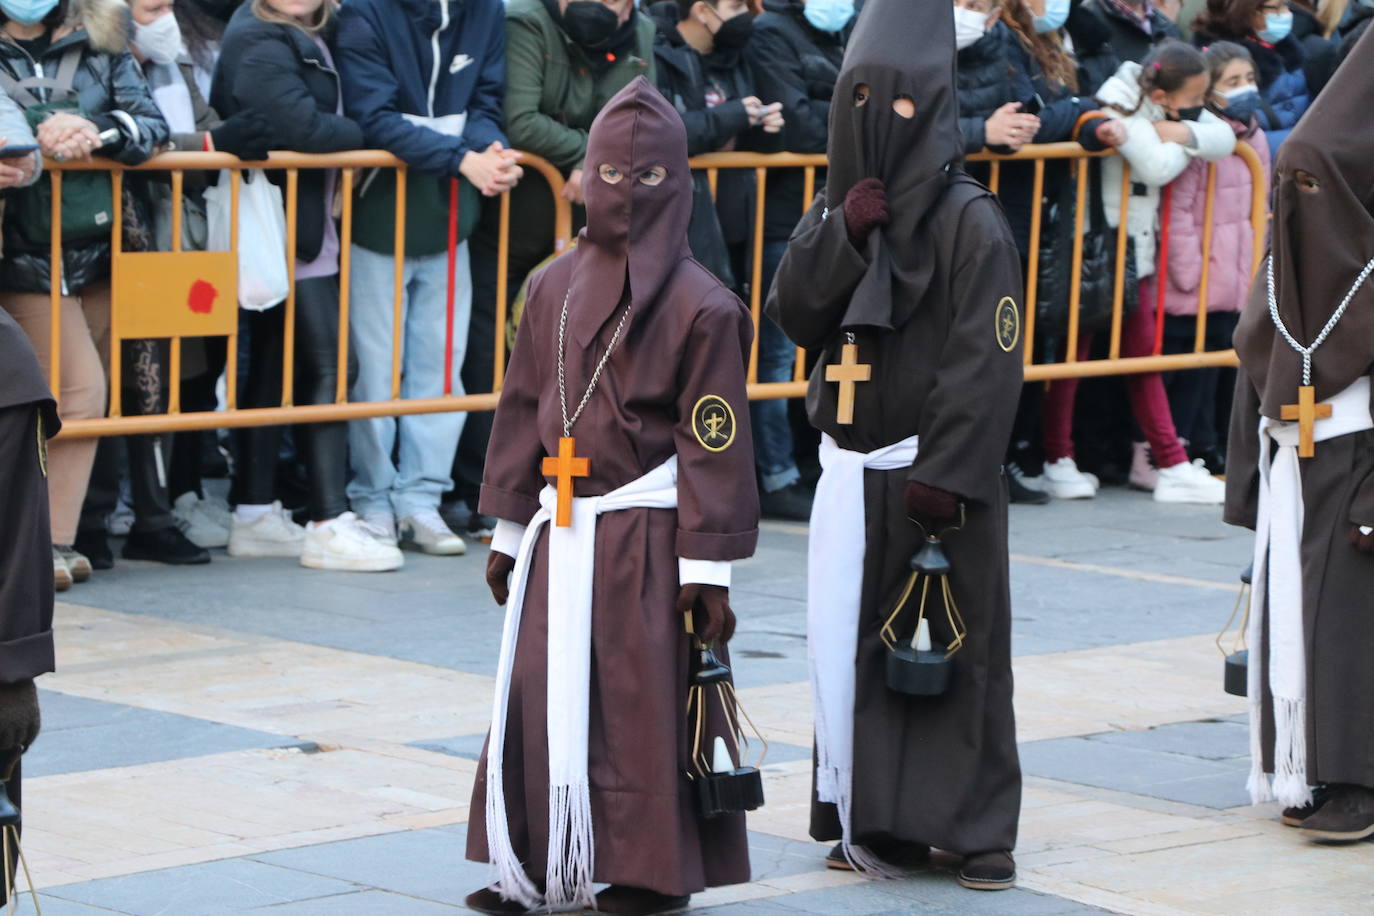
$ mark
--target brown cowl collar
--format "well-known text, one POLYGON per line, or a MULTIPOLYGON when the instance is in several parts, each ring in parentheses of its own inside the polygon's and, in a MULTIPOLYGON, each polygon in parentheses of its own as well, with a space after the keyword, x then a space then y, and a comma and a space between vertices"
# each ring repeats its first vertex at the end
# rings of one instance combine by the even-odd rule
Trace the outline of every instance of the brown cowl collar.
POLYGON ((569 307, 569 325, 576 343, 586 349, 623 300, 628 277, 629 293, 637 317, 652 307, 661 288, 681 262, 691 256, 687 234, 692 208, 692 180, 688 165, 686 130, 679 115, 656 88, 641 75, 609 101, 591 125, 582 179, 588 220, 574 252, 569 307), (668 177, 652 188, 639 179, 653 166, 665 166, 668 177), (624 177, 612 185, 600 177, 600 166, 612 164, 624 177))
MULTIPOLYGON (((1368 31, 1278 151, 1275 164, 1271 254, 1280 316, 1292 335, 1304 346, 1312 344, 1374 252, 1374 123, 1368 118, 1370 101, 1374 96, 1374 30, 1368 31)), ((1302 358, 1274 328, 1268 310, 1265 271, 1263 264, 1234 337, 1241 363, 1260 394, 1262 414, 1277 418, 1283 405, 1294 403, 1302 377, 1302 358)), ((1328 399, 1368 373, 1374 361, 1374 281, 1372 277, 1353 299, 1343 318, 1313 357, 1313 379, 1318 400, 1328 399)))

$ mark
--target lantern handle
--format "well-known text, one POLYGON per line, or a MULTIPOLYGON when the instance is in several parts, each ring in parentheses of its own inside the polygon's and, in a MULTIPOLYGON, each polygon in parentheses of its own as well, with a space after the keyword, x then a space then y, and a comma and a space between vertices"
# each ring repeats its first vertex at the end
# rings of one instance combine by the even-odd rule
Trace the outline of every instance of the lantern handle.
POLYGON ((919 528, 927 541, 934 543, 940 542, 944 536, 951 532, 961 530, 966 524, 966 503, 959 501, 959 519, 957 524, 951 524, 936 532, 931 531, 920 521, 912 516, 908 515, 908 519, 919 528))

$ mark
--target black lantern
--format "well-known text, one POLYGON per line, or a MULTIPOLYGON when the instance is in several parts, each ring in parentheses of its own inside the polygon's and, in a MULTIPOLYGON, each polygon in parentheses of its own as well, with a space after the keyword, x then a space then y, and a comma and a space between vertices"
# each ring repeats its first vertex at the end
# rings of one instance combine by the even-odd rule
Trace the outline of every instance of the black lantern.
POLYGON ((0 853, 3 857, 5 900, 12 913, 15 906, 17 875, 15 869, 16 862, 21 865, 36 912, 42 913, 28 866, 20 844, 20 827, 22 819, 20 810, 10 799, 7 786, 23 753, 23 747, 14 747, 0 752, 0 776, 6 785, 0 787, 0 853))
POLYGON ((1233 610, 1221 633, 1217 635, 1216 643, 1224 658, 1224 689, 1226 693, 1240 697, 1246 697, 1248 693, 1248 662, 1249 652, 1246 637, 1251 612, 1253 564, 1242 572, 1240 578, 1241 584, 1233 610), (1224 644, 1238 617, 1240 621, 1231 640, 1229 651, 1224 644))
POLYGON ((882 628, 881 635, 889 651, 886 663, 887 686, 895 692, 913 696, 937 696, 946 692, 951 681, 955 655, 962 647, 967 630, 954 598, 949 581, 951 566, 944 552, 941 538, 950 531, 962 528, 964 521, 964 506, 960 505, 960 523, 937 533, 927 533, 922 545, 910 561, 910 574, 897 601, 882 628), (938 600, 943 604, 944 616, 953 641, 938 649, 932 644, 927 610, 932 601, 932 588, 938 591, 938 600), (914 619, 909 628, 900 620, 919 587, 919 596, 914 619))
POLYGON ((760 767, 767 752, 767 744, 740 704, 732 683, 730 668, 720 661, 710 646, 695 637, 691 610, 685 614, 687 631, 693 642, 687 706, 688 725, 692 740, 691 763, 686 775, 693 784, 700 815, 709 818, 755 810, 764 804, 760 767), (757 760, 749 764, 745 759, 751 752, 751 741, 741 726, 741 716, 748 725, 760 749, 757 760))

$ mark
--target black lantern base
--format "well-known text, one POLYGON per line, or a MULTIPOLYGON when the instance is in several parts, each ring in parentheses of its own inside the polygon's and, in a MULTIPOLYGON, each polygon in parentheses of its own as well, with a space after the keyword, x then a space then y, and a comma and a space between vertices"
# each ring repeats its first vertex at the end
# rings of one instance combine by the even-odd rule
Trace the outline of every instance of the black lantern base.
POLYGON ((954 664, 952 659, 947 658, 944 652, 935 650, 926 651, 916 650, 907 645, 900 645, 888 653, 886 665, 886 680, 889 688, 900 693, 916 696, 934 696, 944 694, 948 689, 954 664))
POLYGON ((1224 688, 1226 693, 1232 695, 1240 697, 1246 697, 1248 693, 1248 661, 1249 649, 1244 649, 1228 655, 1225 660, 1224 688))
POLYGON ((763 786, 760 771, 755 767, 741 767, 727 773, 711 773, 694 778, 699 812, 707 818, 756 810, 764 804, 763 786))

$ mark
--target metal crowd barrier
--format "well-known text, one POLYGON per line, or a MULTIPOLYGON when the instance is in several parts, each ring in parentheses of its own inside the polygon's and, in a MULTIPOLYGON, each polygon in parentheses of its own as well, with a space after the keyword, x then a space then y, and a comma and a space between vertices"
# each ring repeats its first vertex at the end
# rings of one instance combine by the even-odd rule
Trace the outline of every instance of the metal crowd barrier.
MULTIPOLYGON (((320 155, 274 152, 266 163, 246 163, 230 155, 214 153, 166 153, 134 168, 109 161, 45 163, 53 182, 52 263, 61 264, 61 185, 64 172, 105 169, 111 172, 113 188, 110 378, 121 379, 121 343, 133 339, 169 340, 167 412, 133 417, 122 412, 120 384, 111 383, 108 417, 65 422, 62 436, 84 437, 351 419, 377 416, 494 409, 505 369, 510 217, 510 197, 500 198, 493 393, 401 399, 403 258, 396 258, 390 399, 371 402, 350 402, 347 389, 350 293, 349 268, 356 168, 387 168, 396 170, 395 252, 405 251, 406 168, 396 157, 376 150, 320 155), (281 406, 247 409, 236 406, 238 322, 237 291, 238 199, 243 169, 266 167, 284 171, 288 265, 291 291, 282 306, 286 313, 281 406), (301 169, 340 169, 340 309, 337 387, 334 404, 298 405, 293 403, 295 304, 294 276, 299 176, 301 169), (121 245, 122 183, 126 171, 170 172, 173 222, 171 252, 126 252, 121 245), (228 169, 234 213, 230 252, 183 252, 181 227, 185 172, 228 169), (194 337, 227 337, 227 397, 224 411, 181 411, 181 340, 194 337), (220 295, 217 308, 189 319, 174 297, 199 271, 215 275, 233 295, 220 295)), ((1217 172, 1213 164, 1208 171, 1206 222, 1196 341, 1193 353, 1120 358, 1123 293, 1121 268, 1127 253, 1124 212, 1116 246, 1117 279, 1108 359, 1078 360, 1078 300, 1089 169, 1077 168, 1074 243, 1066 354, 1063 362, 1034 363, 1035 303, 1043 217, 1041 205, 1033 208, 1023 336, 1027 381, 1235 365, 1234 351, 1204 351, 1212 208, 1217 172)), ((693 169, 705 170, 714 195, 720 170, 752 169, 756 183, 749 304, 756 328, 762 319, 762 250, 767 181, 772 168, 803 169, 803 208, 812 200, 824 155, 730 153, 705 154, 692 160, 693 169)), ((1081 161, 1094 156, 1072 142, 1029 146, 1012 155, 977 154, 969 160, 989 163, 989 184, 996 192, 1004 161, 1033 162, 1033 200, 1042 202, 1046 163, 1055 160, 1081 161)), ((554 202, 556 251, 565 248, 573 234, 573 208, 561 195, 564 180, 558 169, 540 157, 525 154, 521 165, 545 178, 554 202)), ((792 382, 757 383, 758 334, 748 369, 751 399, 802 397, 805 391, 805 353, 799 351, 792 382)), ((1255 270, 1263 253, 1267 228, 1264 175, 1258 156, 1242 142, 1237 148, 1255 176, 1251 219, 1255 232, 1255 270)), ((60 286, 53 284, 50 369, 52 390, 60 391, 60 286)), ((1122 201, 1129 200, 1129 168, 1122 176, 1122 201)))

